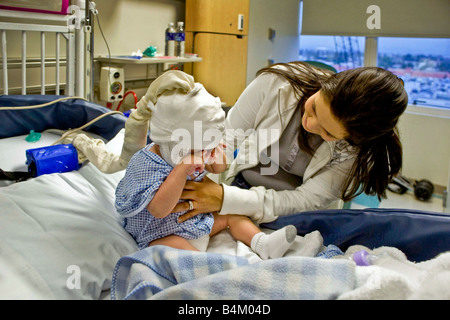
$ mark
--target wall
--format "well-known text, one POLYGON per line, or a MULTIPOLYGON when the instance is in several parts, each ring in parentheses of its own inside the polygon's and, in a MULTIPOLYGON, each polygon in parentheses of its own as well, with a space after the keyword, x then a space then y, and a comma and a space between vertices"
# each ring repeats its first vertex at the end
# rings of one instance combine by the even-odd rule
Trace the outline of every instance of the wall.
MULTIPOLYGON (((96 0, 97 6, 100 12, 100 21, 112 55, 127 55, 139 48, 142 52, 148 45, 156 45, 159 53, 164 51, 164 32, 169 21, 184 21, 185 9, 185 1, 163 0, 96 0), (131 29, 133 37, 129 34, 131 29)), ((299 0, 250 0, 249 29, 249 41, 247 75, 247 85, 253 80, 257 71, 269 64, 268 60, 271 59, 275 62, 287 62, 297 60, 299 47, 298 36, 298 24, 299 0), (267 39, 269 27, 275 30, 275 38, 271 40, 267 39)), ((143 78, 153 71, 141 66, 126 66, 125 73, 127 79, 143 78)), ((102 55, 107 55, 107 50, 96 22, 95 27, 95 56, 102 55)))
MULTIPOLYGON (((111 55, 130 55, 138 50, 144 51, 149 45, 157 46, 157 53, 164 53, 165 41, 165 30, 169 22, 184 21, 185 11, 185 0, 96 0, 101 27, 108 44, 111 55)), ((157 65, 124 65, 125 82, 125 90, 134 90, 139 98, 145 93, 151 81, 143 81, 143 79, 155 79, 157 65)), ((94 48, 94 57, 108 55, 107 47, 99 29, 97 21, 95 21, 94 30, 95 41, 94 48)), ((94 86, 95 102, 105 105, 105 102, 98 100, 98 87, 100 64, 96 62, 94 77, 96 82, 94 86)), ((123 103, 126 109, 133 106, 134 100, 130 95, 123 103)))
MULTIPOLYGON (((164 34, 169 22, 184 21, 185 8, 184 1, 166 0, 96 0, 97 7, 99 11, 100 22, 111 51, 111 55, 129 55, 138 49, 142 51, 146 48, 151 45, 157 46, 159 54, 164 52, 165 35, 164 34)), ((107 51, 106 46, 101 36, 97 23, 95 23, 95 46, 94 50, 95 54, 107 55, 107 51)))
POLYGON ((450 152, 450 119, 441 117, 416 114, 407 111, 406 113, 401 116, 399 123, 399 130, 404 152, 404 162, 402 172, 404 176, 417 180, 428 179, 434 184, 441 186, 447 186, 449 180, 450 152))
POLYGON ((274 63, 294 61, 298 59, 299 51, 298 26, 299 21, 299 0, 250 0, 249 31, 247 69, 247 85, 255 78, 256 72, 260 69, 269 65, 268 59, 272 59, 274 63), (275 37, 269 41, 269 28, 275 29, 275 37))

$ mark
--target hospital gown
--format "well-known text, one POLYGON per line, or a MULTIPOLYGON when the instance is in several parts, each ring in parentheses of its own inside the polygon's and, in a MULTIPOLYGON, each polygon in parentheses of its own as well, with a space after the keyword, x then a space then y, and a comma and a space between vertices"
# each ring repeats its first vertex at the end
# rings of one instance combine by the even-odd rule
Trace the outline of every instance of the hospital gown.
MULTIPOLYGON (((137 243, 140 249, 146 248, 151 241, 171 235, 177 235, 189 240, 199 238, 210 233, 214 220, 212 213, 198 215, 182 223, 177 223, 177 218, 187 211, 172 213, 164 218, 155 218, 146 208, 149 203, 153 198, 156 192, 169 174, 173 168, 162 158, 149 150, 153 144, 150 144, 136 153, 131 159, 126 170, 125 175, 118 185, 116 192, 116 199, 115 204, 117 212, 124 217, 124 227, 133 237, 137 243)), ((203 172, 193 180, 195 181, 201 181, 206 172, 203 172)))

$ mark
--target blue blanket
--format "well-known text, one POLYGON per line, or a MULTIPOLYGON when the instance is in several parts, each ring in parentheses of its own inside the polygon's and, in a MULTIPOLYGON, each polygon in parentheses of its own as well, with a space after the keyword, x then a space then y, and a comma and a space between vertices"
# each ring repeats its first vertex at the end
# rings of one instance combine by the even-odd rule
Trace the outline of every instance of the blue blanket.
POLYGON ((334 299, 343 293, 354 289, 355 283, 355 266, 351 261, 304 257, 288 257, 263 261, 251 264, 246 258, 236 256, 181 250, 163 246, 152 246, 121 258, 114 269, 111 288, 111 299, 165 299, 202 300, 209 299, 214 300, 225 299, 229 300, 278 299, 334 299))

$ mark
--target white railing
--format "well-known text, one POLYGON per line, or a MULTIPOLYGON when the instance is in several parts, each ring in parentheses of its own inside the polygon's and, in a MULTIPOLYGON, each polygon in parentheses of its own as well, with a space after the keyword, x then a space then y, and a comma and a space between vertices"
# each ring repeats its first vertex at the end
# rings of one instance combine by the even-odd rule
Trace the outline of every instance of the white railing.
POLYGON ((27 67, 31 68, 40 67, 40 93, 44 94, 50 89, 59 95, 64 87, 64 94, 71 96, 75 95, 84 97, 86 80, 84 76, 85 70, 84 30, 80 32, 80 23, 74 23, 84 20, 83 12, 76 10, 70 15, 60 15, 36 13, 7 10, 0 10, 0 18, 6 18, 10 22, 0 22, 2 62, 1 65, 2 70, 3 88, 2 93, 6 95, 10 92, 8 74, 8 68, 21 68, 21 95, 27 94, 27 89, 33 90, 35 86, 29 85, 27 81, 27 67), (8 58, 7 42, 8 44, 8 31, 21 31, 21 57, 8 58), (32 58, 27 58, 27 32, 40 32, 40 57, 38 61, 32 58), (46 57, 46 38, 50 34, 54 34, 55 44, 55 57, 46 57), (46 67, 50 64, 55 65, 55 83, 46 83, 46 67), (60 82, 61 68, 65 64, 66 77, 65 82, 60 82), (65 40, 66 51, 65 56, 61 57, 62 49, 61 37, 65 40))

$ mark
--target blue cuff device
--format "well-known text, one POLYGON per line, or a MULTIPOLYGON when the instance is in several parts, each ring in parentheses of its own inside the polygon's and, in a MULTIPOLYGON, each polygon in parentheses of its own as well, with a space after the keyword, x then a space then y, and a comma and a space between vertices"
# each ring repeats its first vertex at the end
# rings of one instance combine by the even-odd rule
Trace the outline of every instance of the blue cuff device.
POLYGON ((78 156, 76 148, 71 144, 61 144, 59 145, 49 146, 26 150, 26 163, 28 166, 28 170, 34 177, 46 174, 67 172, 79 169, 78 156))

